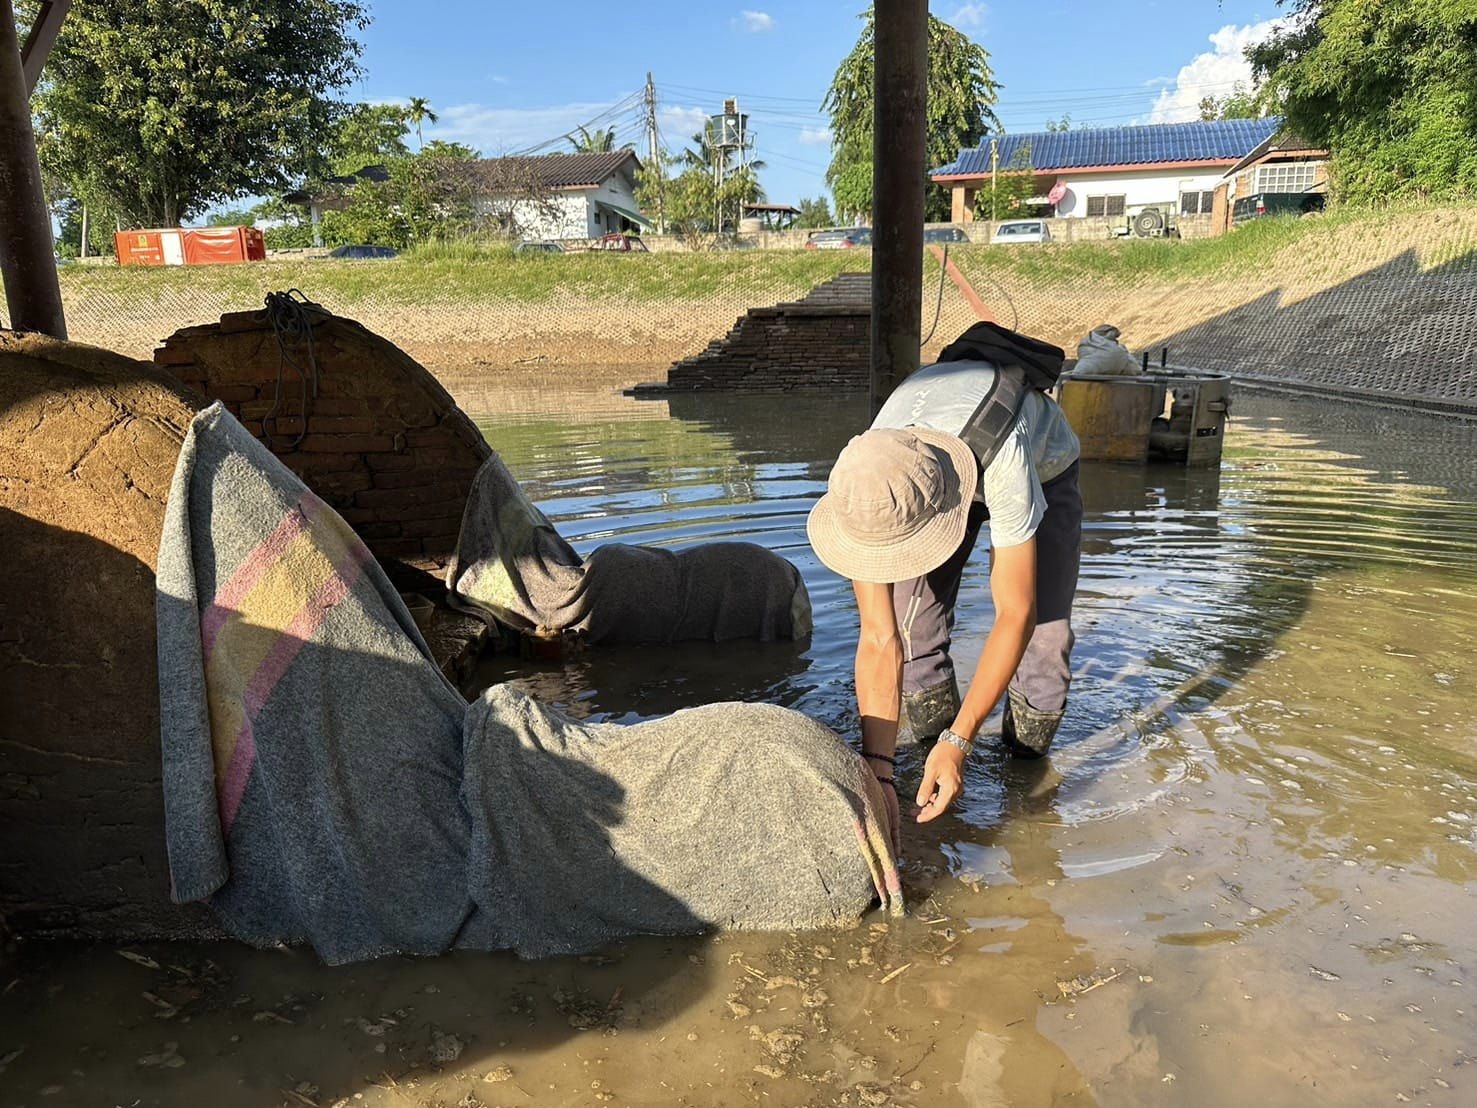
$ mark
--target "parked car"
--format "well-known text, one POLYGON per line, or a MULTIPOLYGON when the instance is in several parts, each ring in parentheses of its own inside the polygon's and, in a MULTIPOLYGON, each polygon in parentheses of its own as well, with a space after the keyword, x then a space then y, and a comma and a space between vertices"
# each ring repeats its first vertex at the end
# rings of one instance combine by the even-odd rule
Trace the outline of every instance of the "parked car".
POLYGON ((545 240, 541 241, 520 241, 515 248, 515 254, 561 253, 565 252, 563 246, 556 242, 545 240))
POLYGON ((355 245, 343 245, 335 248, 328 253, 328 257, 335 259, 368 260, 388 259, 397 257, 398 253, 395 249, 384 246, 361 244, 355 245))
POLYGON ((991 238, 991 244, 1012 244, 1045 243, 1052 241, 1049 228, 1043 220, 1015 220, 1002 222, 996 226, 991 238))
POLYGON ((872 242, 872 229, 868 227, 819 230, 811 232, 805 244, 805 249, 846 249, 862 246, 870 246, 872 242))
POLYGON ((1325 210, 1326 196, 1320 193, 1259 193, 1234 200, 1232 207, 1232 223, 1237 224, 1260 217, 1280 215, 1301 215, 1325 210))
POLYGON ((591 244, 590 249, 598 251, 629 252, 649 252, 648 248, 639 237, 616 232, 605 234, 591 244))
POLYGON ((967 235, 957 227, 931 227, 924 230, 924 244, 941 243, 966 243, 970 241, 967 235))

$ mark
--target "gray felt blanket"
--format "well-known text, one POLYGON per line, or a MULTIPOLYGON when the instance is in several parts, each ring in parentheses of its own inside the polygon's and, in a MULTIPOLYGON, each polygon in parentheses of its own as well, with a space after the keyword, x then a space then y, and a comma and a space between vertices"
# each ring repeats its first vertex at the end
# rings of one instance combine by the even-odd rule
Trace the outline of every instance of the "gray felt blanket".
POLYGON ((869 769, 833 733, 797 712, 763 705, 718 704, 633 726, 578 724, 507 686, 494 687, 470 706, 445 682, 393 586, 349 527, 217 404, 196 416, 180 455, 168 504, 158 567, 158 640, 167 845, 175 899, 208 901, 229 932, 256 945, 308 942, 331 964, 398 952, 430 954, 452 948, 513 949, 526 956, 585 950, 626 935, 732 928, 802 928, 853 919, 877 901, 895 911, 902 903, 880 796, 869 769))
POLYGON ((182 902, 208 898, 228 931, 251 943, 310 942, 330 964, 392 952, 435 953, 452 944, 472 908, 466 877, 471 826, 461 802, 463 698, 444 680, 395 589, 354 532, 217 403, 195 417, 179 457, 167 506, 157 569, 157 607, 166 833, 174 897, 182 902))
POLYGON ((880 787, 864 762, 828 729, 800 713, 777 706, 725 703, 684 710, 662 719, 632 725, 579 723, 507 685, 491 688, 470 708, 466 726, 464 802, 474 817, 469 884, 480 911, 475 945, 511 949, 526 957, 579 952, 631 933, 688 933, 705 929, 790 929, 823 927, 856 919, 875 903, 901 911, 900 885, 891 852, 880 787))
POLYGON ((591 643, 628 643, 800 639, 811 633, 811 605, 799 571, 782 557, 755 544, 736 542, 707 543, 681 552, 622 544, 603 545, 582 561, 494 453, 478 472, 465 510, 457 547, 446 577, 449 596, 456 605, 521 632, 581 632, 591 643))

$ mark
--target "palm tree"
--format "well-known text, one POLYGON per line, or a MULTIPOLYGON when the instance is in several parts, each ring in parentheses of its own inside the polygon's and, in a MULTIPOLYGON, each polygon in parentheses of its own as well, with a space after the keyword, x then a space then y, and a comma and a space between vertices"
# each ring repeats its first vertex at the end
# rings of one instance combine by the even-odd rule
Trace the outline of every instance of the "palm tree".
POLYGON ((610 152, 615 149, 615 131, 613 127, 606 129, 597 129, 591 133, 583 126, 578 127, 579 137, 569 139, 573 151, 577 153, 599 153, 610 152))
POLYGON ((438 115, 433 111, 427 98, 421 97, 411 97, 406 110, 406 117, 416 130, 418 141, 418 148, 423 148, 422 123, 427 120, 434 125, 439 121, 438 115))

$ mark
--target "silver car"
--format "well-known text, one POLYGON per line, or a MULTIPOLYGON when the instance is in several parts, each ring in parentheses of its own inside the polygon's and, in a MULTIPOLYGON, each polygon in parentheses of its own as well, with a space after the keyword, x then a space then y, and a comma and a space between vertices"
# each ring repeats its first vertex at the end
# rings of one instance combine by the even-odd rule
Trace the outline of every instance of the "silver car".
POLYGON ((995 229, 991 238, 992 244, 1046 243, 1051 241, 1050 230, 1044 221, 1038 220, 1017 220, 1002 222, 995 229))

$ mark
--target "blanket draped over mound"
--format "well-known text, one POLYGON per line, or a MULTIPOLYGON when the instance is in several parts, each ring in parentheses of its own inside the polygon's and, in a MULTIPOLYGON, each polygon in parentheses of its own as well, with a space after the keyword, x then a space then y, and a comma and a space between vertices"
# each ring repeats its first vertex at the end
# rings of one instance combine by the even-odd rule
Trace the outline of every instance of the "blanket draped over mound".
POLYGON ((613 643, 801 639, 811 631, 811 605, 800 574, 791 563, 761 546, 738 542, 710 543, 680 552, 620 544, 602 545, 583 562, 494 453, 478 472, 465 510, 457 547, 445 578, 452 603, 521 632, 581 631, 591 643, 613 643))
POLYGON ((511 948, 526 956, 583 951, 632 934, 693 932, 710 927, 798 929, 853 919, 877 900, 894 911, 902 904, 878 788, 862 761, 825 728, 794 711, 761 705, 717 704, 634 726, 579 724, 506 686, 492 688, 470 707, 442 677, 395 590, 353 531, 217 404, 196 416, 181 453, 168 502, 157 580, 166 834, 175 900, 208 899, 230 932, 255 944, 309 942, 329 964, 400 952, 511 948))

